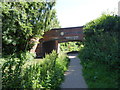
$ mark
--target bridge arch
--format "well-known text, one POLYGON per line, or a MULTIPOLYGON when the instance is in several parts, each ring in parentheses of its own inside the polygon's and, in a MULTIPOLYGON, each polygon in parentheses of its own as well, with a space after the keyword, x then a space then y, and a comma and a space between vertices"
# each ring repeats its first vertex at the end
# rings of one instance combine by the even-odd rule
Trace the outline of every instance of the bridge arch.
POLYGON ((35 50, 37 57, 43 57, 45 54, 46 52, 47 54, 52 52, 52 50, 56 50, 57 52, 58 48, 58 43, 73 41, 78 41, 80 42, 84 40, 83 37, 84 37, 83 30, 83 26, 79 26, 81 27, 73 27, 63 28, 59 28, 53 29, 49 31, 44 34, 42 39, 39 40, 40 42, 37 46, 36 50, 35 50))

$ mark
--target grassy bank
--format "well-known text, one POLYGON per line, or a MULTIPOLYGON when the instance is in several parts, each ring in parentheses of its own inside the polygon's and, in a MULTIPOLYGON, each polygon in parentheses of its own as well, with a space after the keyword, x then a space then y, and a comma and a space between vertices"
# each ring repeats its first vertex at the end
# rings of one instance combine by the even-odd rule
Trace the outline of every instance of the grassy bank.
POLYGON ((109 69, 109 66, 105 65, 106 64, 101 64, 97 62, 90 61, 86 62, 82 61, 81 63, 83 67, 83 75, 86 81, 86 83, 87 83, 89 88, 117 88, 118 86, 118 72, 113 70, 114 71, 110 71, 109 69))

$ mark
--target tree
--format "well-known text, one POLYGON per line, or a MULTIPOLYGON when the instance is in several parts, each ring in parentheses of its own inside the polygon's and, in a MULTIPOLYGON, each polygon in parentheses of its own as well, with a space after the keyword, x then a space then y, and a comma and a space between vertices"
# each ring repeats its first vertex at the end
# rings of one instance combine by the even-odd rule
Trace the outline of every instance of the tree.
POLYGON ((59 26, 58 24, 59 24, 57 19, 55 9, 53 7, 55 6, 55 2, 49 2, 45 1, 47 2, 2 2, 2 25, 3 23, 2 30, 3 36, 2 36, 3 54, 10 54, 17 53, 21 51, 23 51, 30 50, 34 43, 30 43, 30 40, 33 38, 41 38, 44 33, 52 28, 59 26), (56 23, 54 23, 55 21, 56 23), (57 23, 57 25, 55 24, 57 23))

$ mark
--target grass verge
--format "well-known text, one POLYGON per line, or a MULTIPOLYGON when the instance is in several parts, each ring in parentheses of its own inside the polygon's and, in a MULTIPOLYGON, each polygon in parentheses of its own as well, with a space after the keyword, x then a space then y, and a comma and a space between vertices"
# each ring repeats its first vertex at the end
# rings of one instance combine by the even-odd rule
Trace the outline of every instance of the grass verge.
POLYGON ((98 63, 96 62, 91 61, 87 62, 81 62, 81 63, 83 67, 83 75, 86 81, 86 83, 87 83, 89 88, 118 88, 118 72, 117 71, 109 70, 109 66, 108 68, 107 65, 98 63))

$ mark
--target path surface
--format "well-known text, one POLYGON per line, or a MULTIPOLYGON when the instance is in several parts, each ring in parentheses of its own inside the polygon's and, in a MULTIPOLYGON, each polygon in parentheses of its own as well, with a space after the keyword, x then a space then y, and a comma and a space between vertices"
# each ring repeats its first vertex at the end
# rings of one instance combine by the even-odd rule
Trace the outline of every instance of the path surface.
POLYGON ((70 59, 70 64, 68 69, 65 73, 64 76, 65 74, 65 79, 63 83, 62 83, 60 87, 63 88, 87 88, 87 86, 83 76, 82 75, 82 66, 80 64, 80 59, 76 56, 79 54, 70 54, 68 55, 70 59))

